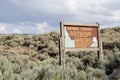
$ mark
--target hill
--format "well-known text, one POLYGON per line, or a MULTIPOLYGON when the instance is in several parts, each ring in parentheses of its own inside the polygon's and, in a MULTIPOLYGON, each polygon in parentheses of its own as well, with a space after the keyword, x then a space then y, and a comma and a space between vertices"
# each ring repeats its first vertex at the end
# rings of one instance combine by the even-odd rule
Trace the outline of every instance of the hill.
POLYGON ((62 70, 61 66, 59 66, 59 47, 58 49, 59 44, 58 39, 59 41, 59 33, 57 32, 53 32, 42 34, 37 35, 21 34, 15 34, 7 35, 1 34, 0 37, 0 80, 108 80, 120 80, 120 54, 120 27, 115 27, 117 28, 105 29, 101 29, 101 35, 103 43, 104 58, 102 59, 98 59, 97 56, 96 52, 67 52, 65 56, 66 56, 66 69, 62 70))

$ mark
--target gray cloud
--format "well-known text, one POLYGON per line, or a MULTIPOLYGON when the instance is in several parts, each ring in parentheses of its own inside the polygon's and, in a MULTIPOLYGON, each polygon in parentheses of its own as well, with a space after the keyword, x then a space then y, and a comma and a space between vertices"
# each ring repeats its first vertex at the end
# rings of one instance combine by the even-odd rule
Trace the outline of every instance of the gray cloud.
POLYGON ((0 23, 0 33, 11 34, 15 33, 22 34, 38 34, 52 31, 56 31, 57 30, 58 32, 59 28, 58 27, 54 27, 49 25, 49 24, 45 22, 39 23, 38 23, 24 22, 19 22, 21 23, 9 23, 11 24, 5 23, 0 23))
POLYGON ((62 0, 64 1, 54 0, 51 1, 47 0, 35 0, 37 1, 31 0, 8 0, 18 8, 22 10, 28 14, 33 17, 38 18, 39 15, 40 17, 39 19, 43 20, 46 19, 44 20, 51 18, 55 18, 55 19, 59 17, 59 19, 62 18, 73 17, 92 16, 94 17, 94 15, 101 16, 101 15, 106 16, 111 16, 113 12, 114 11, 116 11, 116 9, 120 10, 119 9, 118 5, 119 7, 120 1, 118 0, 115 1, 111 0, 89 0, 91 1, 86 0, 82 1, 84 0, 62 0), (118 7, 116 7, 115 6, 116 6, 118 7), (114 10, 114 8, 115 7, 115 8, 114 10))
MULTIPOLYGON (((49 26, 50 31, 51 30, 55 28, 59 29, 59 22, 62 20, 68 22, 86 23, 94 23, 98 22, 103 26, 116 26, 120 25, 120 10, 119 3, 120 5, 120 0, 83 0, 1 0, 0 3, 0 11, 1 9, 0 18, 1 16, 0 21, 4 23, 13 25, 14 26, 18 28, 14 31, 17 31, 17 29, 20 29, 21 32, 24 32, 28 29, 24 28, 25 27, 28 25, 31 31, 27 31, 30 32, 32 31, 33 27, 30 26, 36 26, 36 23, 38 23, 43 26, 49 26), (20 24, 21 22, 22 24, 22 25, 20 24), (23 27, 20 26, 25 26, 23 27)), ((41 29, 42 31, 42 28, 41 29)), ((47 29, 46 30, 47 32, 47 29)))

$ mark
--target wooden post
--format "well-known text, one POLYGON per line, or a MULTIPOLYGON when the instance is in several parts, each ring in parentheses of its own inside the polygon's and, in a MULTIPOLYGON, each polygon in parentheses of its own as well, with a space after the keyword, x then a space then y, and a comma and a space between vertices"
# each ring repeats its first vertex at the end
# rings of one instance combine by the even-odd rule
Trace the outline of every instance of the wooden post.
POLYGON ((99 32, 98 36, 99 40, 98 38, 99 42, 99 44, 97 45, 99 45, 98 58, 102 58, 103 60, 103 52, 102 41, 101 37, 100 26, 98 22, 95 24, 98 24, 98 34, 99 32))
POLYGON ((101 38, 101 42, 100 45, 101 43, 100 52, 100 58, 103 59, 104 54, 103 53, 103 49, 102 40, 101 38))
POLYGON ((100 35, 100 26, 98 22, 95 23, 98 25, 98 46, 99 50, 97 54, 98 56, 99 59, 100 57, 100 52, 101 48, 100 35))
POLYGON ((59 64, 63 67, 61 68, 65 69, 65 52, 61 46, 63 45, 61 44, 62 38, 60 38, 59 43, 59 64))
POLYGON ((60 37, 60 41, 61 45, 60 43, 61 49, 60 53, 61 51, 60 55, 61 53, 61 62, 60 60, 63 70, 65 69, 65 51, 64 46, 65 48, 64 41, 65 40, 63 40, 65 36, 64 35, 63 29, 64 31, 63 26, 63 22, 60 22, 60 33, 61 31, 60 37))
POLYGON ((59 43, 59 65, 61 65, 61 38, 60 36, 59 43))
POLYGON ((98 60, 100 57, 100 53, 101 52, 97 51, 98 60))
POLYGON ((62 50, 62 65, 63 71, 65 68, 65 52, 66 51, 62 50))

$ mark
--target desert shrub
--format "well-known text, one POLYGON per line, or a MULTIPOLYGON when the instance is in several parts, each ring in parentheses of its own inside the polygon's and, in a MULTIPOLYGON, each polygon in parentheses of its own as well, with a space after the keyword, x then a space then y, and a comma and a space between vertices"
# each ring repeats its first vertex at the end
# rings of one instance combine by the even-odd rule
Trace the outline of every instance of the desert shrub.
POLYGON ((94 71, 94 69, 95 68, 91 67, 88 66, 85 71, 87 72, 85 73, 89 73, 94 71))
POLYGON ((24 36, 24 40, 27 41, 28 41, 32 39, 32 35, 26 35, 28 36, 24 36))
POLYGON ((35 46, 33 47, 38 47, 39 43, 39 42, 34 41, 33 40, 31 44, 35 46))
MULTIPOLYGON (((74 80, 87 80, 86 76, 87 77, 86 72, 83 70, 77 73, 76 75, 76 79, 74 79, 74 80)), ((73 80, 73 79, 72 80, 73 80)))
POLYGON ((41 61, 42 61, 46 59, 48 59, 46 58, 48 57, 43 54, 39 54, 37 58, 41 61))
POLYGON ((19 45, 23 44, 24 41, 22 40, 24 40, 23 37, 20 36, 15 34, 16 35, 6 36, 6 39, 4 43, 8 45, 8 46, 15 47, 19 45))
POLYGON ((47 59, 43 61, 40 62, 41 67, 42 66, 48 64, 54 65, 54 66, 58 65, 58 60, 53 58, 48 58, 50 59, 47 59))
POLYGON ((33 62, 28 59, 28 56, 24 56, 22 55, 20 56, 21 55, 12 57, 12 60, 11 58, 7 58, 10 59, 11 65, 12 65, 12 69, 14 73, 19 74, 26 69, 30 68, 34 68, 32 67, 36 65, 35 64, 34 62, 32 63, 33 62))
POLYGON ((54 57, 55 56, 57 55, 59 50, 55 43, 56 42, 54 42, 51 40, 50 39, 47 45, 48 49, 48 53, 49 55, 54 57))
POLYGON ((72 57, 68 58, 70 57, 66 57, 66 66, 73 67, 74 67, 80 70, 83 69, 84 69, 85 66, 84 65, 82 61, 81 60, 81 59, 74 57, 72 57))
POLYGON ((27 69, 27 64, 29 63, 29 59, 28 56, 24 55, 18 55, 20 56, 15 56, 13 61, 12 59, 11 65, 12 63, 13 71, 16 73, 20 73, 24 70, 27 69))
POLYGON ((51 37, 50 36, 51 40, 52 40, 56 42, 57 42, 59 37, 59 33, 57 32, 51 32, 49 33, 51 37))
POLYGON ((29 47, 31 43, 30 41, 24 41, 23 46, 29 47))
POLYGON ((40 43, 45 44, 47 44, 49 40, 49 38, 48 34, 43 34, 45 35, 41 35, 40 38, 40 43))
POLYGON ((8 59, 6 58, 8 57, 2 56, 0 54, 0 71, 3 73, 7 70, 11 69, 12 67, 8 59))
POLYGON ((5 37, 5 40, 10 40, 14 37, 11 35, 11 36, 9 35, 5 37))
POLYGON ((3 76, 1 70, 0 73, 0 80, 3 80, 3 76))
POLYGON ((112 29, 114 29, 114 31, 119 32, 120 32, 120 28, 118 27, 112 29))
POLYGON ((96 53, 94 54, 89 54, 85 56, 83 56, 82 60, 84 65, 86 66, 90 66, 95 68, 96 66, 97 68, 98 63, 98 59, 96 53))
POLYGON ((33 68, 33 72, 37 73, 37 76, 35 80, 39 80, 37 79, 42 80, 52 80, 56 79, 54 78, 59 79, 59 75, 57 74, 56 70, 60 70, 58 68, 52 65, 46 64, 48 65, 40 66, 42 67, 37 67, 33 68))
POLYGON ((70 57, 74 57, 72 56, 76 57, 81 58, 86 55, 86 52, 81 51, 77 52, 76 50, 76 52, 72 51, 69 51, 65 53, 70 57))
POLYGON ((86 76, 87 78, 87 76, 85 71, 83 70, 79 71, 78 72, 76 68, 67 67, 64 71, 61 72, 61 80, 87 80, 86 76))
POLYGON ((6 70, 5 70, 3 74, 3 80, 14 80, 14 78, 13 71, 10 69, 6 70))
POLYGON ((93 77, 94 75, 96 79, 101 80, 106 80, 106 75, 104 70, 99 69, 95 69, 94 73, 93 71, 93 77))
POLYGON ((8 45, 12 47, 14 47, 18 46, 18 43, 17 43, 13 41, 11 41, 8 45))
POLYGON ((88 67, 86 70, 87 76, 87 80, 106 80, 107 78, 104 70, 91 68, 92 67, 88 67))
POLYGON ((34 41, 36 41, 40 40, 40 35, 35 35, 32 37, 34 41))
POLYGON ((45 48, 47 48, 47 44, 39 44, 37 50, 41 50, 45 48))
POLYGON ((105 66, 108 62, 108 60, 101 58, 97 61, 97 68, 104 70, 105 70, 105 66))
POLYGON ((22 72, 21 67, 19 64, 15 63, 12 64, 12 69, 14 73, 19 74, 22 72))
POLYGON ((114 69, 119 68, 120 64, 120 56, 119 49, 115 47, 113 50, 113 53, 112 54, 108 54, 107 57, 107 58, 109 62, 105 65, 106 69, 106 74, 109 75, 113 72, 114 69))
POLYGON ((36 58, 36 57, 38 54, 38 52, 34 50, 32 50, 27 54, 29 54, 29 58, 36 58))
POLYGON ((19 74, 14 74, 13 76, 15 77, 11 80, 23 80, 21 76, 19 74))
POLYGON ((87 75, 87 80, 95 80, 97 79, 93 76, 93 72, 88 72, 87 75))
POLYGON ((38 64, 33 61, 29 61, 29 62, 26 66, 27 68, 32 69, 33 69, 33 68, 38 66, 38 64))
POLYGON ((103 43, 103 48, 105 49, 109 49, 109 50, 114 48, 114 45, 112 43, 104 42, 103 43))
POLYGON ((32 45, 32 42, 29 46, 30 49, 34 49, 34 45, 32 45))
POLYGON ((24 80, 35 80, 35 74, 32 73, 34 72, 30 69, 25 69, 27 70, 22 71, 21 75, 24 80))
POLYGON ((77 72, 78 71, 74 68, 67 67, 69 68, 66 68, 63 72, 61 76, 62 78, 62 80, 75 80, 77 72))

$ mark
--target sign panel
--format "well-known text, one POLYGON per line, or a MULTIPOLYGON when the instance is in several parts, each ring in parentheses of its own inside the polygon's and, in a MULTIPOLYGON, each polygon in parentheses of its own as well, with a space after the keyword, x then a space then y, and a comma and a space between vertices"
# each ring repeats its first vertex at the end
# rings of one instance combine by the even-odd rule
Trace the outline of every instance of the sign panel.
POLYGON ((62 40, 63 48, 66 49, 72 50, 75 49, 87 49, 91 50, 90 49, 94 51, 94 49, 97 50, 99 50, 99 32, 98 28, 99 28, 98 24, 76 24, 66 23, 62 23, 61 27, 62 33, 62 40))
POLYGON ((102 55, 102 41, 100 44, 100 33, 99 24, 79 24, 69 23, 61 22, 60 25, 61 29, 60 33, 61 32, 59 44, 60 57, 61 57, 60 61, 62 66, 63 66, 63 70, 65 66, 65 51, 98 51, 98 59, 100 56, 100 52, 102 55))

